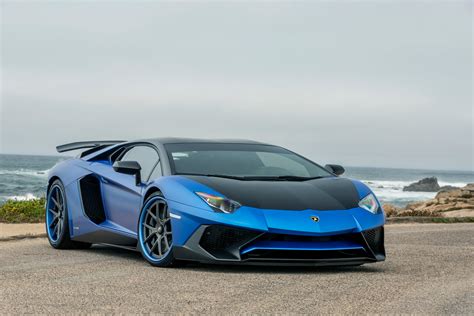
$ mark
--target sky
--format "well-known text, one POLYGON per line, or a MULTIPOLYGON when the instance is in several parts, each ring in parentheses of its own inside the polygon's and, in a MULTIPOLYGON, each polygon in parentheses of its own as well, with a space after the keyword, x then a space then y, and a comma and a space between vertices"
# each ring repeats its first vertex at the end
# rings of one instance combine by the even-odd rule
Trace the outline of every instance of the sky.
POLYGON ((459 170, 474 170, 473 55, 473 6, 471 1, 278 1, 191 2, 115 1, 0 1, 1 53, 0 153, 54 154, 56 145, 80 140, 149 138, 162 136, 253 139, 280 145, 298 152, 319 163, 339 163, 344 165, 459 170))

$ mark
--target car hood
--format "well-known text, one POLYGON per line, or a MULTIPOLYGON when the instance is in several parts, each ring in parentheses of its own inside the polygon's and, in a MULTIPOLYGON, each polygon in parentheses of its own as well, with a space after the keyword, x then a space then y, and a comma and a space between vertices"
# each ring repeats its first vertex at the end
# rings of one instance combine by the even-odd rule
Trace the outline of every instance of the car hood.
POLYGON ((344 210, 358 207, 359 200, 359 193, 352 181, 348 179, 335 177, 316 179, 305 181, 264 181, 238 180, 225 178, 201 176, 183 176, 189 179, 200 183, 245 206, 264 209, 289 210, 344 210))

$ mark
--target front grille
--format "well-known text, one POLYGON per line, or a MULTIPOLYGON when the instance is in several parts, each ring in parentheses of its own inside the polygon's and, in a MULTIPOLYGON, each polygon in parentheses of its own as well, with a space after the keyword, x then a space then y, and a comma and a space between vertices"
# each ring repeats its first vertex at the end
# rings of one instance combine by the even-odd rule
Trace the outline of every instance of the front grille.
POLYGON ((383 227, 378 227, 378 228, 367 230, 363 232, 364 237, 368 245, 372 251, 376 254, 384 255, 385 254, 384 245, 384 231, 383 227))
POLYGON ((214 225, 206 228, 201 238, 200 243, 201 247, 216 258, 223 259, 239 259, 239 249, 262 233, 259 232, 229 227, 214 225))
MULTIPOLYGON (((242 255, 242 260, 248 260, 252 261, 257 260, 280 261, 305 261, 309 260, 318 261, 324 261, 367 258, 369 254, 363 249, 331 250, 282 250, 260 249, 256 249, 242 255)), ((358 244, 365 248, 365 242, 360 233, 345 234, 328 236, 316 236, 292 235, 269 233, 265 233, 257 238, 248 245, 251 246, 255 243, 268 241, 275 242, 329 243, 331 242, 346 241, 358 244)))
POLYGON ((353 241, 357 243, 363 244, 363 240, 359 234, 346 234, 327 236, 316 236, 294 235, 279 234, 269 233, 265 233, 256 240, 261 241, 278 241, 301 242, 319 242, 342 241, 353 241))

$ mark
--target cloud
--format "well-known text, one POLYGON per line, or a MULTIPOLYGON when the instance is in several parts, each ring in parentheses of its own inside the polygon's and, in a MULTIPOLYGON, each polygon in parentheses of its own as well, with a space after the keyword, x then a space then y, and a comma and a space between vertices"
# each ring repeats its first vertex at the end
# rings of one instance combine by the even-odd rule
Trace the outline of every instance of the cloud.
POLYGON ((2 6, 2 82, 1 152, 52 153, 55 144, 86 138, 132 138, 158 136, 183 136, 251 138, 284 145, 303 153, 318 161, 336 161, 351 165, 363 165, 473 169, 472 102, 472 39, 471 14, 462 3, 327 3, 323 2, 275 3, 174 3, 76 2, 69 4, 58 2, 5 2, 2 6))

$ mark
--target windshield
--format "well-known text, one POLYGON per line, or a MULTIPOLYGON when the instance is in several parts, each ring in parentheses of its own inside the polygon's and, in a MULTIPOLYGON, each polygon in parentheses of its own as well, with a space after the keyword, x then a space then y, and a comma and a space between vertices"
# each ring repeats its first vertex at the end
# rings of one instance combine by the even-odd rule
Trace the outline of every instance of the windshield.
POLYGON ((165 145, 170 161, 173 174, 220 176, 233 178, 250 179, 259 179, 276 178, 286 180, 301 178, 315 178, 332 176, 332 174, 318 165, 283 148, 269 145, 251 144, 200 143, 184 143, 180 144, 169 144, 165 145))

